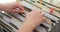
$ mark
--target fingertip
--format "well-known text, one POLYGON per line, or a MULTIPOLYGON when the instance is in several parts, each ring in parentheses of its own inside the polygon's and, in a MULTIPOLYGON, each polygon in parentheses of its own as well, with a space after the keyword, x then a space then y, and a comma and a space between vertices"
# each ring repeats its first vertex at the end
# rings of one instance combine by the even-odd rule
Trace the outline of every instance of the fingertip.
POLYGON ((24 10, 24 6, 22 4, 18 4, 19 9, 24 10))
POLYGON ((18 10, 12 9, 12 13, 23 13, 23 12, 18 10))
POLYGON ((25 12, 20 10, 18 12, 19 14, 23 14, 25 12))
POLYGON ((32 10, 33 12, 42 13, 42 11, 38 10, 32 10))
POLYGON ((46 20, 46 17, 43 17, 44 20, 46 20))

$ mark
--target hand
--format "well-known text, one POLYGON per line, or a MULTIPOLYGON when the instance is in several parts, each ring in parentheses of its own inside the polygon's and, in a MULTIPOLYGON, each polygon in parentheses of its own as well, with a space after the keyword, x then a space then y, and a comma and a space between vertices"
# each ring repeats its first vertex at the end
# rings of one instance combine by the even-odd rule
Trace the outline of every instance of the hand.
POLYGON ((26 15, 26 21, 29 21, 27 22, 31 24, 32 22, 33 27, 35 25, 36 26, 40 25, 44 20, 45 22, 45 18, 42 12, 40 11, 34 10, 30 12, 26 15))
POLYGON ((25 21, 22 25, 22 26, 18 32, 31 32, 32 31, 45 20, 45 17, 44 17, 42 12, 37 10, 34 10, 32 11, 28 13, 27 13, 25 21))
POLYGON ((39 25, 44 21, 45 21, 45 18, 42 12, 40 11, 34 10, 32 11, 28 13, 27 13, 25 22, 23 23, 21 27, 18 31, 19 32, 31 32, 39 25))
POLYGON ((24 8, 20 3, 14 2, 12 3, 7 3, 2 5, 4 6, 0 9, 3 10, 6 12, 11 13, 23 13, 24 11, 23 12, 24 8), (19 8, 19 10, 15 9, 18 8, 19 8))

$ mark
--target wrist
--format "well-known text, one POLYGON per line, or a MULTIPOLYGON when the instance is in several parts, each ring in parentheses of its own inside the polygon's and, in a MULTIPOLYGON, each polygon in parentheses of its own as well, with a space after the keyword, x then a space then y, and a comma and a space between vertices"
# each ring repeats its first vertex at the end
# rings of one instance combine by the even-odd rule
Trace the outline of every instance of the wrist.
POLYGON ((38 25, 37 22, 33 21, 29 20, 31 21, 25 21, 22 26, 18 31, 19 32, 30 32, 34 30, 38 25))

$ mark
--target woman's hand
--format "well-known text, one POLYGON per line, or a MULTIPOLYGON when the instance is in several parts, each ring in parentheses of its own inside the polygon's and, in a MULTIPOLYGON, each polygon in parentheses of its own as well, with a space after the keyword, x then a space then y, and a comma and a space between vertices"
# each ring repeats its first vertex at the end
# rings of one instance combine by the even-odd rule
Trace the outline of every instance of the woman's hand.
POLYGON ((35 28, 39 25, 44 21, 45 21, 45 18, 42 12, 40 11, 34 10, 32 11, 28 13, 27 13, 25 21, 22 26, 18 32, 32 32, 34 29, 35 28))
POLYGON ((11 3, 2 4, 1 10, 2 10, 9 13, 23 13, 24 11, 23 12, 24 8, 20 3, 16 2, 13 2, 11 3), (19 8, 19 10, 15 9, 18 8, 19 8))
POLYGON ((34 24, 35 25, 36 23, 36 26, 40 25, 44 20, 45 22, 45 18, 42 12, 37 10, 34 10, 30 12, 26 15, 26 22, 27 20, 30 24, 34 24))

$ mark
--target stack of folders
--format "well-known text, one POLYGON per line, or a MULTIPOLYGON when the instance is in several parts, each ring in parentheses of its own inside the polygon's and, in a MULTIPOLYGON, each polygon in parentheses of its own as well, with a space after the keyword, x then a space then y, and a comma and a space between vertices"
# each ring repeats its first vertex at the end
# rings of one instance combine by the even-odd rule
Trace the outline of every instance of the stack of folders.
MULTIPOLYGON (((0 28, 1 32, 7 31, 5 32, 17 32, 17 29, 18 31, 21 26, 21 23, 22 25, 25 20, 25 15, 26 13, 31 11, 35 9, 35 10, 39 10, 43 12, 45 17, 46 17, 46 18, 45 22, 44 22, 33 30, 33 32, 47 32, 51 31, 54 26, 56 26, 57 23, 59 23, 60 17, 60 13, 59 12, 54 9, 52 9, 53 11, 51 13, 50 8, 52 7, 59 8, 57 10, 60 8, 60 7, 53 5, 44 1, 41 1, 37 0, 39 1, 34 0, 36 1, 28 0, 23 0, 18 3, 20 3, 24 6, 25 10, 24 8, 25 13, 24 14, 20 14, 14 13, 16 14, 12 13, 10 14, 3 11, 0 11, 0 26, 1 30, 0 28)), ((18 8, 17 9, 18 11, 18 8)))

